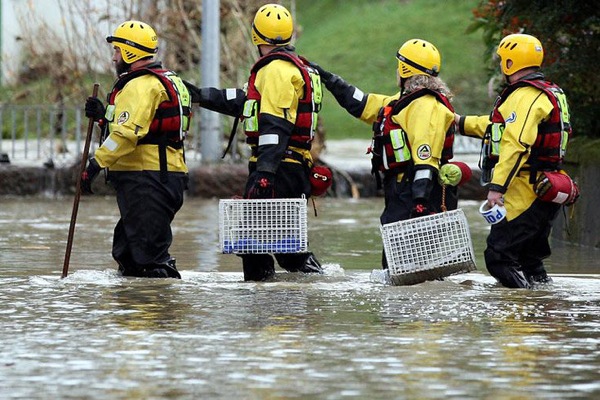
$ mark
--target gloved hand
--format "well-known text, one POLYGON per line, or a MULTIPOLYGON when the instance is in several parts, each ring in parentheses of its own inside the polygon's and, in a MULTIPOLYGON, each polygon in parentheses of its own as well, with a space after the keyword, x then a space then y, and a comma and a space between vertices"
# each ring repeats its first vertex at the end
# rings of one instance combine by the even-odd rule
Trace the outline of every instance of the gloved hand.
POLYGON ((251 178, 248 183, 248 187, 247 194, 248 199, 265 199, 274 198, 275 194, 275 186, 274 188, 275 177, 273 173, 261 171, 255 171, 251 176, 251 178))
POLYGON ((92 188, 92 184, 94 180, 102 169, 99 165, 94 158, 90 158, 88 165, 86 169, 81 176, 81 192, 84 194, 93 194, 92 188))
POLYGON ((93 97, 88 97, 86 101, 85 108, 85 114, 87 118, 92 118, 95 122, 99 121, 104 118, 105 114, 105 108, 101 101, 97 98, 93 97))
POLYGON ((410 218, 415 218, 433 214, 424 203, 417 203, 413 208, 411 211, 410 218))
POLYGON ((315 63, 310 61, 309 60, 308 65, 317 71, 321 77, 322 84, 326 84, 333 75, 333 74, 323 69, 322 67, 315 63))
POLYGON ((201 99, 201 90, 200 88, 185 80, 183 80, 183 82, 187 89, 191 97, 191 102, 194 103, 199 103, 201 99))
POLYGON ((441 185, 458 186, 462 185, 471 178, 472 174, 470 167, 466 164, 462 162, 449 162, 451 163, 444 164, 439 170, 438 180, 441 185))

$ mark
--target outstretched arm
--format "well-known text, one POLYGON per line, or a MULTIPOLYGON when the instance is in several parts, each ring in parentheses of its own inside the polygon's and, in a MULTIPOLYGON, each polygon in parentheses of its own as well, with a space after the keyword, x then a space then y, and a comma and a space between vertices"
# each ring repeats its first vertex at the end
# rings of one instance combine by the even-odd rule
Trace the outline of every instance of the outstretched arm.
POLYGON ((185 80, 183 81, 191 95, 192 103, 197 103, 201 107, 223 114, 235 117, 239 116, 242 114, 244 103, 246 99, 246 93, 241 89, 233 88, 221 89, 209 87, 199 88, 185 80))
POLYGON ((367 123, 373 123, 377 118, 380 108, 399 97, 399 92, 395 95, 391 96, 379 94, 365 93, 360 89, 350 84, 339 76, 331 73, 314 63, 310 63, 311 67, 318 71, 326 87, 332 94, 338 103, 353 116, 367 123))
POLYGON ((339 76, 331 73, 325 70, 317 64, 313 63, 309 63, 311 67, 318 71, 322 81, 335 98, 338 103, 352 115, 357 118, 360 118, 364 110, 367 100, 367 94, 344 80, 339 76))

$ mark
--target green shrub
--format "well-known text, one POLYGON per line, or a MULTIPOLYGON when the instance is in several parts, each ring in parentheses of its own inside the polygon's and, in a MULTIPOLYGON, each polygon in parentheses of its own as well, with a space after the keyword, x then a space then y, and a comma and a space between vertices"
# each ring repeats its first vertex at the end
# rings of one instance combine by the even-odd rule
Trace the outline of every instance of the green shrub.
POLYGON ((482 30, 486 49, 486 57, 490 64, 489 71, 490 75, 497 72, 497 65, 492 56, 501 38, 510 33, 527 33, 536 37, 543 43, 545 54, 543 69, 548 79, 560 85, 567 95, 569 101, 573 126, 575 134, 593 137, 600 137, 600 124, 597 117, 600 113, 600 81, 596 69, 600 64, 600 8, 595 1, 570 0, 489 0, 480 2, 479 6, 473 11, 474 21, 468 31, 482 30))

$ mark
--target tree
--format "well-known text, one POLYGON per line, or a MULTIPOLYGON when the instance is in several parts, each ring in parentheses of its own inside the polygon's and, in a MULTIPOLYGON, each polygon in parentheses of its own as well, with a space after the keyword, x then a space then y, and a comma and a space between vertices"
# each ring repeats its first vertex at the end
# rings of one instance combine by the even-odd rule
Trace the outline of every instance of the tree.
POLYGON ((483 1, 473 10, 474 22, 469 30, 483 30, 485 43, 487 47, 486 58, 490 65, 490 76, 497 72, 497 62, 492 61, 495 50, 502 37, 512 33, 526 33, 537 37, 543 44, 545 54, 543 68, 547 77, 561 86, 569 99, 572 121, 575 134, 593 137, 600 137, 600 122, 597 117, 600 113, 600 82, 599 75, 596 71, 600 64, 600 11, 596 2, 589 0, 489 0, 483 1))
MULTIPOLYGON (((110 59, 110 47, 105 40, 118 24, 128 19, 137 19, 149 23, 157 32, 160 38, 159 58, 169 68, 197 81, 201 55, 201 2, 186 0, 163 0, 159 2, 146 0, 133 0, 126 2, 119 0, 108 0, 92 2, 84 2, 73 0, 56 0, 61 15, 60 24, 43 18, 43 11, 32 2, 21 5, 17 13, 22 34, 19 38, 21 48, 19 70, 15 72, 16 84, 28 84, 50 74, 53 82, 61 82, 62 93, 61 100, 68 104, 78 103, 90 92, 85 82, 91 78, 97 80, 99 76, 107 77, 106 81, 111 82, 115 74, 110 59)), ((247 72, 257 53, 250 39, 250 25, 253 15, 263 2, 259 0, 221 0, 221 39, 222 51, 221 62, 222 80, 228 85, 242 85, 247 78, 247 72)), ((57 102, 56 93, 49 93, 45 100, 50 103, 57 102)))

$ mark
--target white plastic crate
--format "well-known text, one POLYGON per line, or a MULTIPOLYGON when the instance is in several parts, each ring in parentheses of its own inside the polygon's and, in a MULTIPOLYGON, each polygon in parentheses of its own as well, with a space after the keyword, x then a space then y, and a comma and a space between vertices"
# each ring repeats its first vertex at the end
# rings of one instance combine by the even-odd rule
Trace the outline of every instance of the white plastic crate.
POLYGON ((222 199, 219 203, 219 230, 220 246, 223 253, 228 254, 298 253, 307 252, 307 202, 306 198, 286 199, 222 199))
POLYGON ((388 274, 390 283, 397 285, 410 285, 455 274, 469 272, 476 269, 475 258, 467 220, 461 209, 450 211, 383 225, 381 231, 386 256, 388 264, 388 274))

